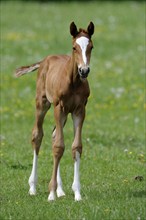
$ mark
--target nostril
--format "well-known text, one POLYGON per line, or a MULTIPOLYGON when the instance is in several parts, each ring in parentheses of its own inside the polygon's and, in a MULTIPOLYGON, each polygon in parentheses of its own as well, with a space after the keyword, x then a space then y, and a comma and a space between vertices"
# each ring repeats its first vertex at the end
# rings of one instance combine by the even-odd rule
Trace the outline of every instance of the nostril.
POLYGON ((86 78, 88 75, 90 71, 90 68, 88 67, 84 67, 86 68, 79 67, 78 70, 79 73, 82 78, 86 78))
POLYGON ((90 68, 88 66, 85 70, 84 68, 84 74, 88 75, 89 71, 90 73, 90 68))
POLYGON ((87 71, 88 74, 90 72, 90 68, 88 66, 87 71))
POLYGON ((80 66, 79 71, 79 73, 82 73, 82 68, 80 66))

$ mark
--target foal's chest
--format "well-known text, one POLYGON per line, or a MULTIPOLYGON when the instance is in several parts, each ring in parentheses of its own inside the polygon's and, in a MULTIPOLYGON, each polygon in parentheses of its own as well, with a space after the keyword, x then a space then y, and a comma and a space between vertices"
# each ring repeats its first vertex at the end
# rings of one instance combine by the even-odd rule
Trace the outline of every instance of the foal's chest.
POLYGON ((76 110, 81 108, 86 105, 88 97, 90 92, 88 84, 78 87, 73 88, 69 91, 68 92, 68 93, 62 96, 60 102, 61 100, 61 104, 64 110, 64 111, 68 112, 72 112, 76 110))

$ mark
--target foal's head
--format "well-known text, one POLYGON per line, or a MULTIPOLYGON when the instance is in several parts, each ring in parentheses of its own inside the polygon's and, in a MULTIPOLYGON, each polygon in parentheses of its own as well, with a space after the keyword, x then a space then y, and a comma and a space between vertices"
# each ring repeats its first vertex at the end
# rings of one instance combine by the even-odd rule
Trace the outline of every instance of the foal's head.
POLYGON ((78 32, 76 25, 73 21, 70 25, 70 32, 73 37, 73 53, 75 58, 75 62, 77 63, 78 68, 78 72, 81 78, 83 78, 83 79, 87 77, 90 71, 89 65, 90 63, 90 59, 91 53, 93 46, 93 45, 91 38, 92 34, 93 36, 94 30, 94 25, 91 21, 87 28, 87 30, 81 29, 80 28, 78 32))

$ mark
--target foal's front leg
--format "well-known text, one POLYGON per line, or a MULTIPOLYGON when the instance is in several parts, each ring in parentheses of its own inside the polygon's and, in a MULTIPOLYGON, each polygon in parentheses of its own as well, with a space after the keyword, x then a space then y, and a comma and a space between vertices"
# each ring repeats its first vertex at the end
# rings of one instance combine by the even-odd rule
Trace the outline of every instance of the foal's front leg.
POLYGON ((83 198, 81 198, 80 189, 80 176, 79 172, 80 164, 80 157, 82 153, 82 142, 81 137, 82 127, 85 115, 85 109, 83 108, 80 114, 72 114, 72 116, 74 124, 74 136, 75 134, 74 141, 72 147, 73 158, 75 159, 74 166, 74 178, 72 186, 72 190, 74 191, 75 197, 75 201, 79 201, 83 198))
MULTIPOLYGON (((49 201, 55 200, 55 195, 56 189, 57 191, 57 195, 60 196, 59 193, 59 188, 57 189, 57 180, 61 182, 59 183, 62 189, 62 182, 60 176, 59 163, 64 151, 64 144, 63 129, 64 121, 66 120, 66 116, 62 110, 62 108, 60 104, 58 104, 58 105, 54 107, 54 113, 56 124, 55 136, 53 142, 53 169, 52 176, 51 180, 49 184, 49 190, 50 192, 48 198, 49 201)), ((62 194, 64 194, 63 191, 62 194)))
MULTIPOLYGON (((60 164, 58 165, 57 176, 57 188, 56 193, 57 191, 57 197, 60 197, 65 196, 65 192, 63 190, 62 181, 60 173, 60 164)), ((54 143, 56 135, 56 127, 55 127, 52 134, 53 143, 54 143)), ((61 123, 62 121, 62 126, 64 127, 66 123, 67 119, 67 117, 63 117, 61 123)))

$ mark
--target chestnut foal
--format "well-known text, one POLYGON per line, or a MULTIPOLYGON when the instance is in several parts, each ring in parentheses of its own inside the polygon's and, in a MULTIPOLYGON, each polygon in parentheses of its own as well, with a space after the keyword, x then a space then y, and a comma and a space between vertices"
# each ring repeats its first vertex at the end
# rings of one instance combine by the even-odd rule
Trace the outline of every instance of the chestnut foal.
POLYGON ((74 126, 74 140, 72 146, 72 152, 74 160, 74 178, 72 186, 75 196, 75 201, 81 200, 80 189, 80 181, 79 172, 80 158, 82 151, 82 142, 81 137, 82 127, 85 116, 85 108, 90 91, 87 79, 90 70, 89 66, 91 53, 93 46, 91 38, 94 32, 94 25, 91 21, 86 30, 82 29, 78 29, 73 21, 70 25, 70 32, 73 37, 73 48, 71 56, 63 55, 49 56, 40 62, 29 66, 20 67, 20 68, 16 70, 16 77, 20 76, 38 69, 38 73, 36 89, 36 119, 32 134, 32 144, 34 152, 32 171, 29 180, 29 195, 36 195, 37 173, 37 164, 39 151, 43 136, 43 124, 44 118, 52 103, 54 106, 54 114, 56 125, 52 134, 53 142, 53 168, 52 177, 48 187, 50 192, 48 198, 49 201, 55 200, 55 191, 58 197, 64 196, 65 194, 62 188, 62 181, 60 175, 60 170, 59 163, 64 151, 64 145, 63 128, 66 122, 68 113, 71 113, 74 126))

